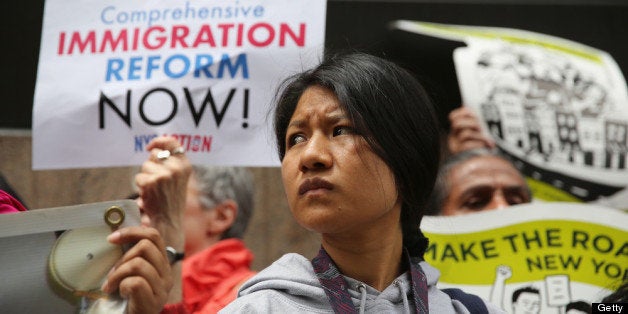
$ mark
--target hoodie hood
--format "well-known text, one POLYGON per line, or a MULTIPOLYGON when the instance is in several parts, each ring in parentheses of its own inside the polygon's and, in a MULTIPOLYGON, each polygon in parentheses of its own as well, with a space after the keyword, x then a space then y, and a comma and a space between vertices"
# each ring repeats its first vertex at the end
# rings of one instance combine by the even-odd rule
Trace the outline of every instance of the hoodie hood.
POLYGON ((329 308, 329 302, 325 293, 318 280, 309 260, 299 254, 293 253, 286 254, 243 284, 238 294, 238 298, 258 292, 266 290, 273 290, 280 291, 296 301, 305 301, 301 304, 306 304, 318 309, 329 308))

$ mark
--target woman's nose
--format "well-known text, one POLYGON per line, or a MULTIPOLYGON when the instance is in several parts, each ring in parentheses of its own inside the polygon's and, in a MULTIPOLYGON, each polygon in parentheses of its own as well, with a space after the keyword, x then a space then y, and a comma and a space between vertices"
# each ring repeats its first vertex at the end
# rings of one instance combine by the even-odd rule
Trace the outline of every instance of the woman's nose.
POLYGON ((307 142, 301 156, 301 170, 304 171, 329 168, 332 164, 333 159, 329 148, 330 142, 323 134, 314 134, 307 142))

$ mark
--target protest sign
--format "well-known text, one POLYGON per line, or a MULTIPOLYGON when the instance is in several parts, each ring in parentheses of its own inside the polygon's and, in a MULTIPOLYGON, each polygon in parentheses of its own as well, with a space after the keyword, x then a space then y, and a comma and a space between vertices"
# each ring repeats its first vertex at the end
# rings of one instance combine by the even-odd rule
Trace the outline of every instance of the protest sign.
POLYGON ((515 29, 438 24, 409 21, 397 21, 394 27, 407 31, 466 43, 464 47, 455 48, 453 58, 464 105, 473 109, 481 120, 486 133, 494 139, 499 149, 512 160, 526 177, 536 199, 560 201, 594 202, 613 207, 624 208, 628 202, 628 125, 628 89, 621 71, 609 53, 579 43, 548 35, 515 29))
POLYGON ((289 0, 175 1, 156 0, 134 1, 112 0, 104 1, 50 0, 45 3, 40 54, 33 112, 33 169, 49 169, 139 165, 146 157, 146 144, 157 135, 170 135, 178 138, 192 162, 244 166, 273 166, 279 164, 274 149, 274 140, 270 140, 267 115, 276 89, 281 81, 289 75, 311 67, 320 61, 323 52, 326 2, 322 0, 293 1, 289 0))
POLYGON ((441 271, 440 284, 444 287, 457 287, 480 296, 510 312, 515 304, 516 291, 531 291, 536 297, 540 313, 563 313, 566 305, 575 301, 597 302, 610 293, 623 281, 628 279, 628 214, 616 209, 587 204, 552 202, 517 205, 504 209, 459 216, 425 216, 420 227, 430 241, 425 257, 426 261, 441 271))
POLYGON ((132 200, 121 200, 62 207, 40 209, 17 213, 0 215, 0 246, 3 250, 0 260, 3 269, 0 273, 0 308, 7 313, 76 313, 98 300, 105 300, 104 295, 99 289, 107 274, 123 253, 122 247, 108 243, 105 238, 115 229, 140 224, 140 214, 136 202, 132 200))

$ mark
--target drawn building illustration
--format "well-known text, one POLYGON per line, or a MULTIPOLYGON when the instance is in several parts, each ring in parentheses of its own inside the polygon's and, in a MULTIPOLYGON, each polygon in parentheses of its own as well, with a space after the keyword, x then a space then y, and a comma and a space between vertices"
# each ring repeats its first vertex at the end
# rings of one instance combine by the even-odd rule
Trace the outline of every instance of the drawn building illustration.
POLYGON ((562 152, 566 152, 568 156, 570 162, 574 162, 575 154, 582 151, 579 138, 578 129, 577 117, 572 113, 560 112, 556 112, 556 121, 559 144, 559 150, 562 152))
POLYGON ((604 127, 605 133, 606 154, 605 157, 605 168, 620 169, 626 169, 627 160, 626 160, 628 148, 628 124, 625 122, 615 122, 607 120, 604 127))

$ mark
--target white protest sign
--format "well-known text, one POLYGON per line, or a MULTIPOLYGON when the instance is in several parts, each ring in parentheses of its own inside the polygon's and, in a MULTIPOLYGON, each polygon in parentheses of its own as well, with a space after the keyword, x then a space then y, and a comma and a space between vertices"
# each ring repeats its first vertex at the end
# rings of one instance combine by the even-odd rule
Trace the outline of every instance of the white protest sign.
POLYGON ((628 201, 628 130, 628 90, 622 72, 612 57, 604 51, 575 42, 553 36, 515 29, 438 24, 399 20, 394 26, 403 30, 463 42, 467 45, 456 49, 453 56, 463 104, 474 109, 482 121, 487 133, 491 135, 502 152, 509 156, 521 172, 525 174, 535 197, 544 200, 597 202, 608 206, 625 208, 628 201))
POLYGON ((33 111, 33 169, 44 169, 139 165, 147 156, 145 146, 156 135, 171 135, 177 137, 193 162, 211 164, 251 166, 278 166, 268 115, 275 91, 280 82, 289 75, 312 67, 320 61, 323 52, 326 5, 325 0, 275 0, 133 1, 111 0, 106 1, 48 0, 45 5, 40 56, 33 111))

